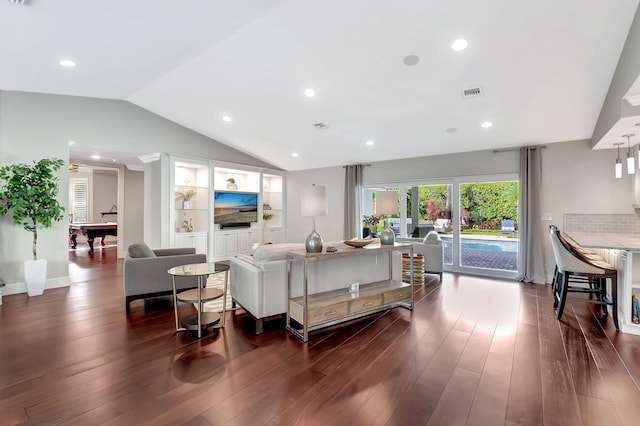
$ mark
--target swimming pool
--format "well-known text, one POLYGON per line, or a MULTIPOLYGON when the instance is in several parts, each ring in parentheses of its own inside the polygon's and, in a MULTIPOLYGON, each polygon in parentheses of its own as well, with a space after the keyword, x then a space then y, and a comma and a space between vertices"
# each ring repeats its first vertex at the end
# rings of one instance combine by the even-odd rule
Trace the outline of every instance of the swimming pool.
MULTIPOLYGON (((471 249, 492 251, 513 252, 518 252, 518 241, 503 241, 493 240, 471 239, 461 238, 461 249, 471 249)), ((445 249, 452 249, 452 238, 442 238, 445 249)))

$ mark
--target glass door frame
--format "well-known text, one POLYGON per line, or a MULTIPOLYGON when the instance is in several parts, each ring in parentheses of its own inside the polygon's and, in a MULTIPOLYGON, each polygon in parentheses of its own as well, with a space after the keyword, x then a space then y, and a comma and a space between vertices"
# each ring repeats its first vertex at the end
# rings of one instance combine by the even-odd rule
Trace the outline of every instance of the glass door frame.
MULTIPOLYGON (((460 222, 460 184, 512 181, 519 181, 519 175, 516 173, 509 174, 471 176, 463 176, 452 178, 451 181, 453 185, 452 192, 451 209, 453 232, 453 242, 452 247, 453 251, 452 260, 452 265, 445 265, 445 269, 454 272, 473 275, 487 276, 499 278, 516 279, 520 272, 521 267, 520 262, 521 241, 518 245, 518 266, 517 271, 510 271, 494 269, 469 267, 460 265, 460 239, 461 235, 460 222)), ((520 209, 518 206, 518 221, 521 215, 520 209)), ((520 187, 519 187, 518 199, 520 202, 520 187)))

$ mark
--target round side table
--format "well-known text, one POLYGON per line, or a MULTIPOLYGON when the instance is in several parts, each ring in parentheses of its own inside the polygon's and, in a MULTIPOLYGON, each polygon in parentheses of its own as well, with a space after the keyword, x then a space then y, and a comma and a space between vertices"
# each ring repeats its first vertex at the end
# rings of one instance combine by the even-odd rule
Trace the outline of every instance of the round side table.
POLYGON ((199 339, 202 335, 202 329, 207 328, 212 326, 223 327, 226 313, 226 296, 228 289, 228 277, 229 265, 218 263, 200 263, 198 264, 190 264, 173 267, 167 271, 172 276, 173 286, 174 308, 176 327, 176 331, 182 331, 197 330, 199 339), (177 293, 176 288, 176 277, 193 277, 197 277, 197 288, 188 290, 177 293), (225 272, 224 289, 210 288, 205 287, 208 275, 225 272), (177 301, 188 303, 197 303, 197 313, 185 316, 179 322, 177 301), (221 314, 217 312, 203 312, 203 304, 208 301, 220 298, 223 297, 223 309, 221 314))

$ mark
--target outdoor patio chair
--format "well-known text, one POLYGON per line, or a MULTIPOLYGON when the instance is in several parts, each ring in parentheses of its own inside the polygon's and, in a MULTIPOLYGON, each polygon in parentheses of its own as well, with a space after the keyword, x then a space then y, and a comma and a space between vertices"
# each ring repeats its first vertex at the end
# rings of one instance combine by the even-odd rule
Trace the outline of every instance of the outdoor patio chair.
POLYGON ((500 234, 510 234, 515 235, 515 221, 513 220, 503 220, 501 223, 501 227, 500 234))

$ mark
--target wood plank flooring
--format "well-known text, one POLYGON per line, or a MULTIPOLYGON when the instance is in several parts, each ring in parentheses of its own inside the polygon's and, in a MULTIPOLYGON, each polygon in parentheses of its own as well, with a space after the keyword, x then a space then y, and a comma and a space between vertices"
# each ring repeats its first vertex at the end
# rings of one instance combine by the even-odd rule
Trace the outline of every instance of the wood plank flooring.
POLYGON ((71 287, 47 290, 42 297, 5 296, 0 311, 0 425, 27 424, 113 425, 154 424, 219 425, 326 425, 639 425, 640 417, 640 337, 616 332, 612 322, 586 303, 570 302, 561 323, 556 319, 549 287, 444 273, 443 283, 431 276, 427 284, 416 288, 414 311, 397 308, 344 325, 311 333, 310 343, 304 344, 284 330, 284 321, 266 322, 264 335, 253 335, 253 322, 243 310, 228 315, 226 328, 212 331, 199 340, 190 334, 175 333, 173 311, 167 299, 133 302, 131 316, 125 316, 122 289, 122 260, 116 259, 116 247, 106 247, 89 256, 85 251, 70 252, 71 287))

